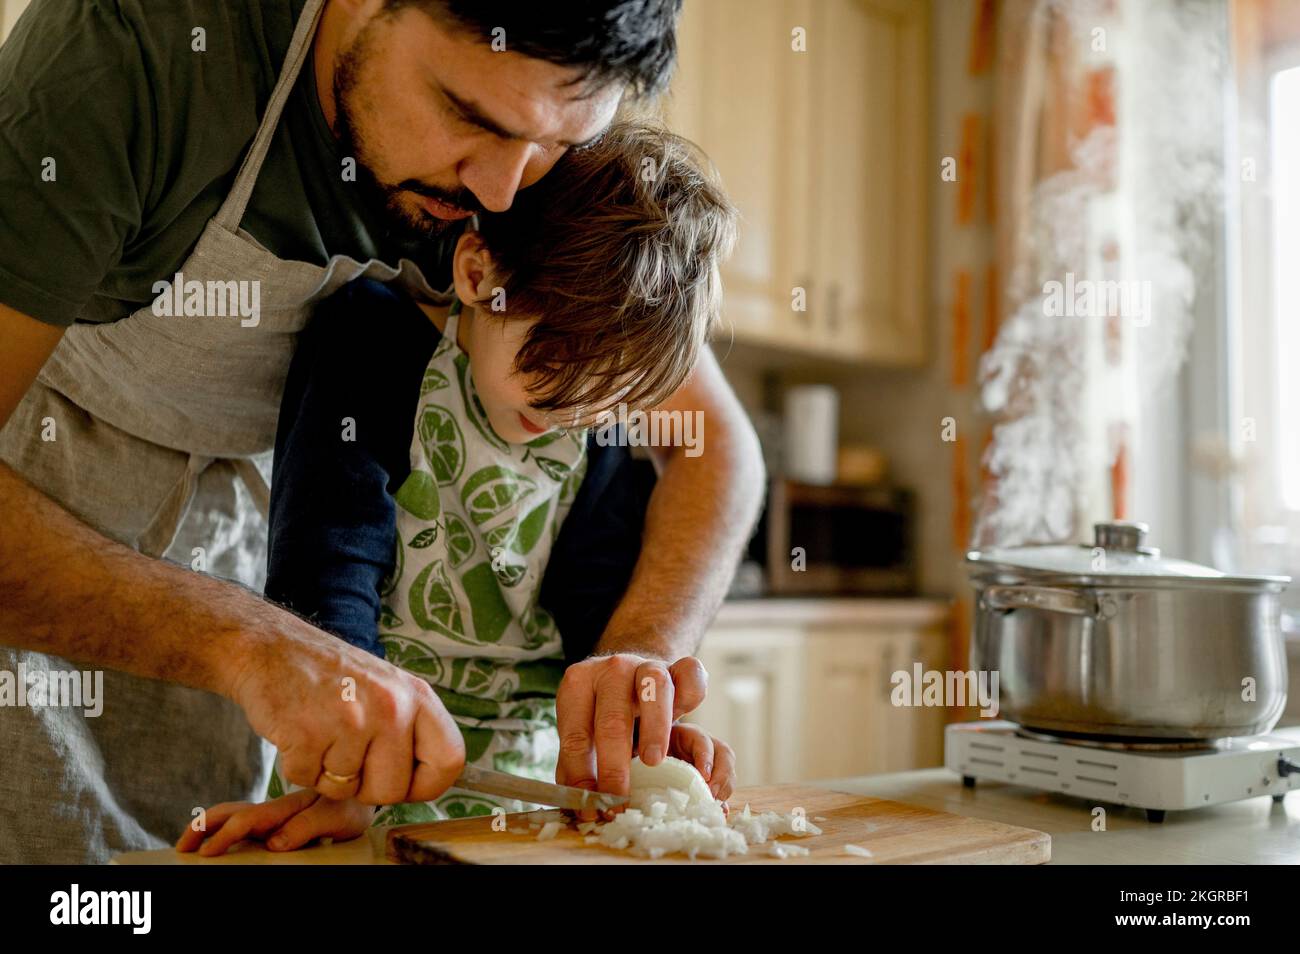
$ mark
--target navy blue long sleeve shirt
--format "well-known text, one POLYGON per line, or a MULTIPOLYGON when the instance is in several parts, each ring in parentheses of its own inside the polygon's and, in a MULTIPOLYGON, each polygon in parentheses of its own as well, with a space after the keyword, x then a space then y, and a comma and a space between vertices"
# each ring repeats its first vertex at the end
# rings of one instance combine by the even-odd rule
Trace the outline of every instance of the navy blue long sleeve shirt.
MULTIPOLYGON (((408 475, 415 410, 425 369, 441 336, 435 325, 402 291, 370 280, 352 282, 321 304, 301 336, 287 376, 278 424, 271 495, 266 595, 348 642, 383 657, 379 639, 380 587, 394 564, 397 507, 392 496, 408 475)), ((554 545, 544 576, 539 601, 555 617, 569 663, 586 657, 599 638, 626 588, 639 553, 646 506, 654 483, 653 467, 619 446, 602 447, 589 440, 587 474, 554 545)))

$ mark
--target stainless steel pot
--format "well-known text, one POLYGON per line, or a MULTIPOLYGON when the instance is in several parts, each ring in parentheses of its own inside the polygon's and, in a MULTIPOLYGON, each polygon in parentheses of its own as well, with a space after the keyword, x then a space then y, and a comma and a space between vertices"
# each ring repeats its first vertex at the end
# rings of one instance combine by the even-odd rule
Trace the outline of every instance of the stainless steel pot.
POLYGON ((1147 526, 1134 523, 1097 524, 1094 546, 1033 546, 970 552, 966 561, 977 599, 972 651, 973 668, 999 672, 999 717, 1042 731, 1135 739, 1207 739, 1265 733, 1275 725, 1286 703, 1287 673, 1281 632, 1279 595, 1290 581, 1288 577, 1230 576, 1208 567, 1160 557, 1158 550, 1143 546, 1147 526))

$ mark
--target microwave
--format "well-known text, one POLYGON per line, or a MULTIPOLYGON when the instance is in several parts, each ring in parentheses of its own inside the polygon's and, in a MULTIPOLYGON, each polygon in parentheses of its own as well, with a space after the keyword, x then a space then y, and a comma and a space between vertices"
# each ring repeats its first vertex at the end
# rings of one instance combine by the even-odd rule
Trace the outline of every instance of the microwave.
POLYGON ((773 595, 852 595, 899 596, 916 594, 917 583, 913 493, 903 488, 886 486, 814 485, 778 478, 770 482, 767 504, 749 549, 749 559, 761 565, 766 591, 773 595))

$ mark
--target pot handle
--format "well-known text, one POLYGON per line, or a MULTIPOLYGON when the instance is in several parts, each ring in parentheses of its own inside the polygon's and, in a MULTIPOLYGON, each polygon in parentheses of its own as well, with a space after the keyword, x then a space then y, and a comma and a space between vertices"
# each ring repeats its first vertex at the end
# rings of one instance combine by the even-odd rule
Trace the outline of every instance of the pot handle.
POLYGON ((1112 599, 1106 598, 1100 599, 1069 588, 1023 585, 991 585, 985 589, 981 598, 981 605, 990 609, 1007 611, 1020 608, 1037 609, 1077 616, 1106 619, 1114 615, 1116 607, 1112 599))

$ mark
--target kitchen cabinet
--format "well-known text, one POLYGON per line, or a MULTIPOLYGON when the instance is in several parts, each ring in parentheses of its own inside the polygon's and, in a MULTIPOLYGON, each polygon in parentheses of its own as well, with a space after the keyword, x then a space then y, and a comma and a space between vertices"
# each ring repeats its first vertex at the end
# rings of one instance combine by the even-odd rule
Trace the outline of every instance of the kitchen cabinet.
POLYGON ((941 627, 915 631, 867 626, 860 628, 810 631, 807 643, 808 703, 804 726, 806 742, 801 768, 805 778, 823 778, 849 774, 875 774, 942 764, 942 735, 947 711, 942 708, 896 708, 891 701, 893 672, 904 671, 911 675, 914 662, 921 662, 924 669, 946 670, 946 636, 941 627))
POLYGON ((663 110, 668 125, 699 144, 714 162, 742 219, 736 251, 724 268, 724 318, 738 339, 779 349, 861 362, 908 365, 924 361, 926 187, 931 182, 927 132, 928 4, 893 0, 699 0, 685 4, 679 31, 679 67, 663 110))
POLYGON ((942 764, 943 708, 902 708, 891 705, 891 674, 920 662, 925 670, 948 670, 947 606, 943 602, 918 600, 759 600, 725 606, 698 653, 710 675, 706 702, 688 717, 737 750, 737 784, 748 785, 897 771, 942 764))
POLYGON ((706 701, 691 717, 736 750, 738 786, 800 779, 800 749, 803 736, 801 700, 804 686, 801 633, 796 629, 780 626, 767 628, 719 628, 708 636, 699 655, 710 677, 706 701))

